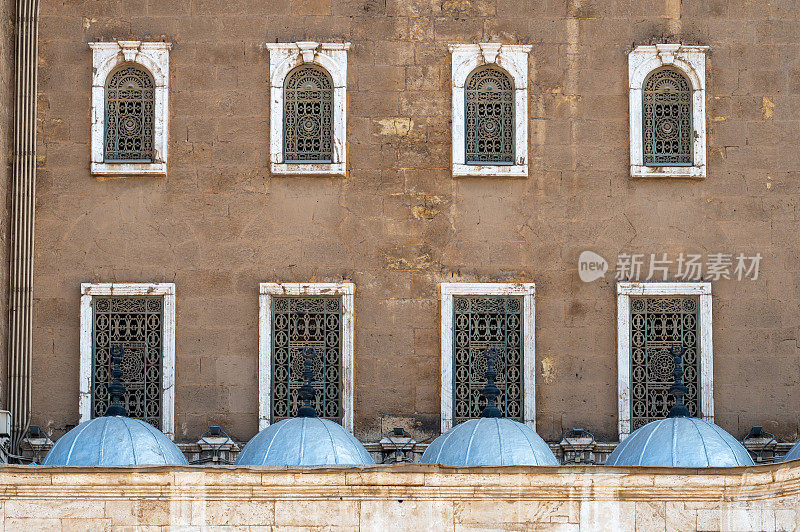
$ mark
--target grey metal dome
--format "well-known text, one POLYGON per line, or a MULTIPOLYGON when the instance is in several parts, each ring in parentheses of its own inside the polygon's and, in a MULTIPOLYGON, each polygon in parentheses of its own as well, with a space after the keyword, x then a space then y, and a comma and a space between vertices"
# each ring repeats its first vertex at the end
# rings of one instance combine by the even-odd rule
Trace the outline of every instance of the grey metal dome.
POLYGON ((261 431, 249 441, 237 458, 236 465, 295 466, 346 465, 365 465, 374 464, 374 460, 359 441, 340 425, 332 421, 316 417, 297 417, 283 420, 268 427, 261 431))
POLYGON ((483 417, 463 422, 437 438, 425 451, 421 459, 421 463, 435 463, 458 466, 489 466, 528 465, 557 466, 559 463, 550 448, 536 432, 524 424, 505 418, 496 418, 483 417))
POLYGON ((469 420, 458 425, 436 438, 423 454, 420 462, 460 466, 547 465, 556 466, 560 464, 548 446, 536 432, 523 424, 503 417, 495 402, 501 392, 495 384, 496 373, 494 367, 497 348, 487 348, 484 352, 487 365, 485 376, 487 383, 481 394, 488 400, 480 418, 469 420))
POLYGON ((188 465, 186 458, 176 445, 160 431, 151 425, 140 420, 121 416, 103 416, 81 423, 59 439, 44 459, 43 465, 97 465, 106 466, 129 465, 188 465))
POLYGON ((619 466, 663 466, 686 467, 721 467, 753 465, 753 460, 744 446, 731 435, 716 425, 701 419, 688 417, 671 417, 651 422, 635 431, 619 445, 615 449, 606 461, 606 465, 619 466))
POLYGON ((692 418, 683 398, 688 390, 683 383, 682 357, 683 349, 679 344, 672 347, 675 381, 669 390, 676 400, 667 418, 651 422, 635 431, 618 445, 606 461, 606 465, 617 466, 713 467, 724 467, 754 465, 753 461, 749 453, 741 443, 717 425, 698 418, 692 418))
POLYGON ((783 461, 787 461, 791 460, 800 459, 800 441, 799 439, 783 458, 783 461))

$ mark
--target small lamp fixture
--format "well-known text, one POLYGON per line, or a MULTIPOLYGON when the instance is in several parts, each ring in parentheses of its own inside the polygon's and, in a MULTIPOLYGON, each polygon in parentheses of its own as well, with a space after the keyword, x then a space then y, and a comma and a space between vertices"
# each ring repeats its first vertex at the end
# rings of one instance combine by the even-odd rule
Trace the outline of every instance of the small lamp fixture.
POLYGON ((402 427, 394 427, 386 433, 385 438, 381 440, 380 444, 388 444, 392 446, 394 450, 390 450, 391 456, 387 456, 385 463, 413 462, 413 458, 407 456, 406 452, 411 451, 416 443, 411 433, 407 431, 402 427))
POLYGON ((205 451, 210 451, 211 455, 192 460, 189 464, 202 464, 210 462, 217 464, 233 464, 233 460, 222 458, 222 451, 238 450, 235 446, 233 441, 221 426, 211 426, 207 431, 203 433, 197 443, 200 448, 200 456, 205 451))
POLYGON ((564 450, 565 454, 564 458, 566 463, 567 458, 566 454, 569 453, 573 455, 572 460, 575 464, 585 463, 588 464, 594 464, 595 460, 591 458, 583 459, 584 452, 591 451, 595 443, 595 436, 590 432, 582 428, 573 428, 566 431, 563 435, 561 445, 563 449, 565 445, 569 448, 564 450))
POLYGON ((753 426, 745 437, 740 441, 744 445, 753 456, 756 463, 767 463, 776 461, 775 452, 777 445, 777 441, 772 433, 763 430, 763 426, 753 426), (773 456, 765 458, 764 453, 768 450, 772 452, 773 456))

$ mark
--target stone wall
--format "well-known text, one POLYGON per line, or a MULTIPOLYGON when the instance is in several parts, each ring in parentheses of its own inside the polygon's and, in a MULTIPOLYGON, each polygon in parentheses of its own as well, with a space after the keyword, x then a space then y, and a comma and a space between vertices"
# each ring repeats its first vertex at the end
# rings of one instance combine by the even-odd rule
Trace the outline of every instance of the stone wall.
POLYGON ((760 424, 786 442, 798 436, 800 270, 797 249, 800 157, 798 9, 794 2, 709 1, 477 0, 192 0, 43 0, 41 13, 40 162, 36 233, 33 423, 44 426, 55 439, 78 420, 79 283, 174 281, 177 287, 176 440, 193 443, 209 425, 220 424, 238 441, 247 441, 257 430, 258 282, 352 280, 355 284, 355 432, 362 440, 377 441, 390 426, 404 425, 422 442, 439 431, 439 283, 445 281, 531 281, 536 283, 537 429, 548 441, 559 441, 563 430, 582 425, 603 441, 617 440, 616 303, 613 275, 590 284, 578 280, 578 254, 589 248, 613 262, 619 253, 760 252, 763 256, 759 280, 713 282, 716 422, 739 438, 760 424), (99 180, 89 174, 91 56, 87 42, 118 39, 171 41, 169 167, 167 178, 99 180), (631 180, 628 167, 627 51, 653 41, 708 45, 709 172, 706 180, 631 180), (450 177, 450 62, 447 44, 484 41, 533 44, 529 65, 530 175, 527 179, 450 177), (294 178, 269 175, 268 42, 352 42, 348 63, 348 165, 346 178, 294 178))
POLYGON ((0 515, 6 530, 61 529, 106 530, 118 527, 176 527, 245 530, 270 526, 277 530, 312 527, 328 530, 680 530, 796 530, 800 519, 800 466, 793 463, 770 466, 698 470, 663 468, 548 468, 544 467, 458 468, 417 464, 362 468, 313 468, 309 469, 156 467, 152 468, 76 468, 6 467, 0 470, 0 515))

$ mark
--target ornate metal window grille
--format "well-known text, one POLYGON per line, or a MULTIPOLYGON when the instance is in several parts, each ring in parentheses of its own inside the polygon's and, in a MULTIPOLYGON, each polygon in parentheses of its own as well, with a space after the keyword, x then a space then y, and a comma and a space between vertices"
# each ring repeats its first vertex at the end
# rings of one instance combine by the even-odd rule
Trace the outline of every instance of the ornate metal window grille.
POLYGON ((304 365, 303 349, 313 347, 316 351, 314 362, 312 386, 316 389, 317 393, 312 405, 320 417, 341 423, 343 415, 342 408, 342 377, 341 364, 342 342, 342 301, 340 297, 274 297, 272 307, 272 394, 271 417, 273 423, 296 415, 299 404, 298 390, 304 383, 303 375, 304 365))
POLYGON ((286 80, 284 90, 284 162, 333 162, 333 84, 327 73, 315 67, 302 67, 289 74, 286 80))
POLYGON ((144 70, 134 66, 128 66, 111 73, 106 84, 105 151, 104 160, 109 161, 138 162, 153 162, 153 158, 155 102, 154 83, 152 76, 144 70))
POLYGON ((95 296, 93 300, 93 351, 92 418, 105 415, 110 400, 109 389, 112 365, 111 348, 121 346, 124 350, 121 366, 123 372, 122 381, 126 389, 124 404, 129 416, 143 420, 162 429, 163 335, 163 297, 109 297, 95 296))
POLYGON ((692 90, 689 82, 683 74, 671 69, 661 69, 650 74, 644 82, 643 93, 643 156, 645 165, 692 165, 692 140, 693 135, 692 116, 692 90))
POLYGON ((522 313, 523 301, 521 297, 481 296, 454 297, 453 371, 454 409, 454 425, 479 416, 487 401, 480 393, 486 385, 485 374, 487 367, 484 351, 490 347, 496 348, 498 354, 495 364, 497 375, 495 383, 501 392, 498 398, 498 406, 505 417, 523 422, 523 326, 522 313))
POLYGON ((489 67, 477 70, 470 75, 465 85, 466 99, 465 123, 466 164, 514 164, 514 87, 508 75, 498 69, 489 67))
POLYGON ((675 401, 668 390, 674 381, 674 363, 670 348, 677 344, 683 346, 682 365, 685 373, 683 379, 688 391, 685 397, 686 404, 692 416, 700 417, 699 402, 699 327, 698 312, 699 300, 694 297, 651 297, 647 298, 631 298, 631 316, 631 431, 651 421, 667 417, 675 401))

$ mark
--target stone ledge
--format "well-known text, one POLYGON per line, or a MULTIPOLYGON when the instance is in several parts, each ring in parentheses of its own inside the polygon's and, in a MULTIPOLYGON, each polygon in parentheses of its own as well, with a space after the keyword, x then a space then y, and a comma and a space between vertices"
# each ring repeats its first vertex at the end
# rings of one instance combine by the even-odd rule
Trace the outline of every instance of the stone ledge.
POLYGON ((450 499, 475 498, 545 500, 700 500, 744 500, 796 495, 800 498, 800 462, 733 468, 664 468, 589 466, 551 467, 455 467, 427 464, 401 464, 358 467, 311 467, 305 468, 271 467, 198 466, 112 467, 100 468, 86 467, 4 466, 0 470, 0 501, 19 498, 69 499, 73 498, 100 499, 108 497, 161 497, 170 492, 191 499, 196 496, 266 500, 332 498, 371 499, 385 497, 391 487, 392 498, 413 499, 450 499))
POLYGON ((153 467, 73 467, 13 466, 0 467, 0 520, 5 529, 107 529, 145 527, 208 529, 215 527, 337 527, 343 530, 376 530, 531 529, 588 530, 611 529, 639 530, 668 529, 795 530, 800 514, 800 461, 790 463, 750 467, 703 469, 587 466, 553 467, 460 468, 425 464, 396 464, 392 466, 293 468, 167 466, 153 467))

